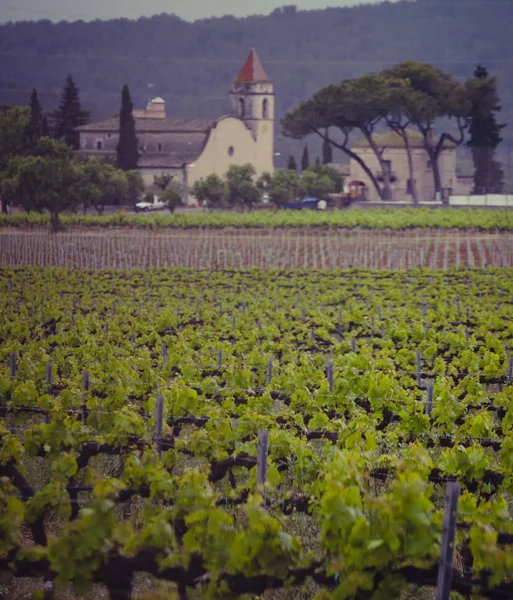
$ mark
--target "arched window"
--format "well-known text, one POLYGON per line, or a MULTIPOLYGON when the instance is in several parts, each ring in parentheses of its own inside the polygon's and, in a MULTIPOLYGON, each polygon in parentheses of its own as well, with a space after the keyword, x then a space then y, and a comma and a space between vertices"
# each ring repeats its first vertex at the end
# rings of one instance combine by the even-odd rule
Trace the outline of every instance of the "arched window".
POLYGON ((263 119, 267 119, 268 117, 268 100, 267 98, 263 100, 262 107, 262 117, 263 119))
POLYGON ((239 115, 240 117, 244 117, 245 115, 245 102, 244 98, 240 98, 239 101, 239 115))

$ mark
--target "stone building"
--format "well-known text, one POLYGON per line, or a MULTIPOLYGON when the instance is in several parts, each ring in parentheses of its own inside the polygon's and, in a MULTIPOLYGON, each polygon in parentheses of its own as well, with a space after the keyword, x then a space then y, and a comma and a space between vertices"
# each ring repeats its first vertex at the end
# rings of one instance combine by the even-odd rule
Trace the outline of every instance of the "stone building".
MULTIPOLYGON (((182 187, 185 203, 194 203, 187 190, 194 182, 214 173, 223 177, 231 165, 253 164, 258 175, 273 171, 275 99, 273 84, 266 74, 256 51, 252 48, 241 71, 232 84, 229 96, 230 114, 216 118, 188 118, 167 116, 165 101, 161 97, 151 100, 145 110, 134 110, 133 113, 140 150, 138 165, 146 187, 152 187, 155 175, 169 172, 182 187)), ((103 121, 86 125, 79 128, 81 151, 91 156, 115 154, 119 136, 119 120, 117 116, 103 121)))
MULTIPOLYGON (((408 157, 404 141, 397 133, 391 131, 386 133, 377 135, 373 138, 377 145, 381 149, 391 176, 391 200, 406 202, 412 201, 412 183, 410 179, 408 164, 408 157)), ((408 130, 408 140, 412 155, 414 178, 419 201, 431 201, 435 199, 433 173, 431 162, 425 149, 422 135, 418 131, 408 130)), ((450 141, 446 141, 438 160, 442 187, 445 193, 453 192, 462 193, 462 189, 468 186, 468 181, 461 181, 456 172, 456 145, 450 141)), ((374 152, 370 147, 367 140, 360 140, 352 144, 351 150, 360 157, 379 180, 382 176, 381 168, 374 152)), ((380 201, 378 193, 367 174, 355 160, 351 158, 350 165, 350 179, 354 182, 361 182, 366 189, 365 193, 367 201, 380 201)))

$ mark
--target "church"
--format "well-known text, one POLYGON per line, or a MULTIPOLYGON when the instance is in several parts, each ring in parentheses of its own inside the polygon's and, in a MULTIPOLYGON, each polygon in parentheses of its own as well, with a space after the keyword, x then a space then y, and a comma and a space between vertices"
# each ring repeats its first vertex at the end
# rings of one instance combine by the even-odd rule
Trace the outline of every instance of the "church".
MULTIPOLYGON (((161 98, 155 98, 149 102, 145 110, 133 110, 140 155, 138 166, 147 189, 153 185, 154 176, 165 172, 173 175, 175 181, 181 185, 185 204, 192 204, 196 201, 187 192, 191 185, 213 173, 223 177, 231 165, 253 164, 258 176, 265 172, 273 172, 275 95, 273 84, 266 74, 256 51, 252 49, 237 78, 233 81, 229 96, 231 113, 217 118, 188 118, 167 116, 165 101, 161 98)), ((78 128, 80 139, 80 151, 91 156, 101 156, 115 154, 119 136, 119 120, 117 116, 100 122, 88 124, 78 128)))

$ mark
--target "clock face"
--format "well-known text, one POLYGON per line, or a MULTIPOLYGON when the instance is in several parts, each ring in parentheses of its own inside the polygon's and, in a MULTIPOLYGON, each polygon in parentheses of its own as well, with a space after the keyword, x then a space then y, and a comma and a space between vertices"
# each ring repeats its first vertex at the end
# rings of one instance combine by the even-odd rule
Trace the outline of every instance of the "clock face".
POLYGON ((268 129, 267 125, 264 124, 262 128, 262 133, 266 133, 268 129))

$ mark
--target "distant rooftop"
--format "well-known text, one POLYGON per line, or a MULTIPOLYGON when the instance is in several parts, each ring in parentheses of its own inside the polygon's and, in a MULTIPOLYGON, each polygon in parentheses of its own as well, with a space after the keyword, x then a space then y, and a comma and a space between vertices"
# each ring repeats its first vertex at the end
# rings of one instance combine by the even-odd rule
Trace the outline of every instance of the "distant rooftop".
MULTIPOLYGON (((405 148, 405 143, 403 139, 397 132, 390 131, 385 133, 374 135, 373 139, 379 148, 405 148)), ((407 129, 406 133, 410 148, 424 148, 424 140, 422 134, 418 131, 407 129)), ((369 142, 365 139, 359 140, 351 144, 351 148, 369 148, 369 142)), ((447 139, 444 143, 444 148, 454 148, 457 146, 452 142, 447 139)), ((433 142, 437 143, 439 138, 434 137, 433 142)))

